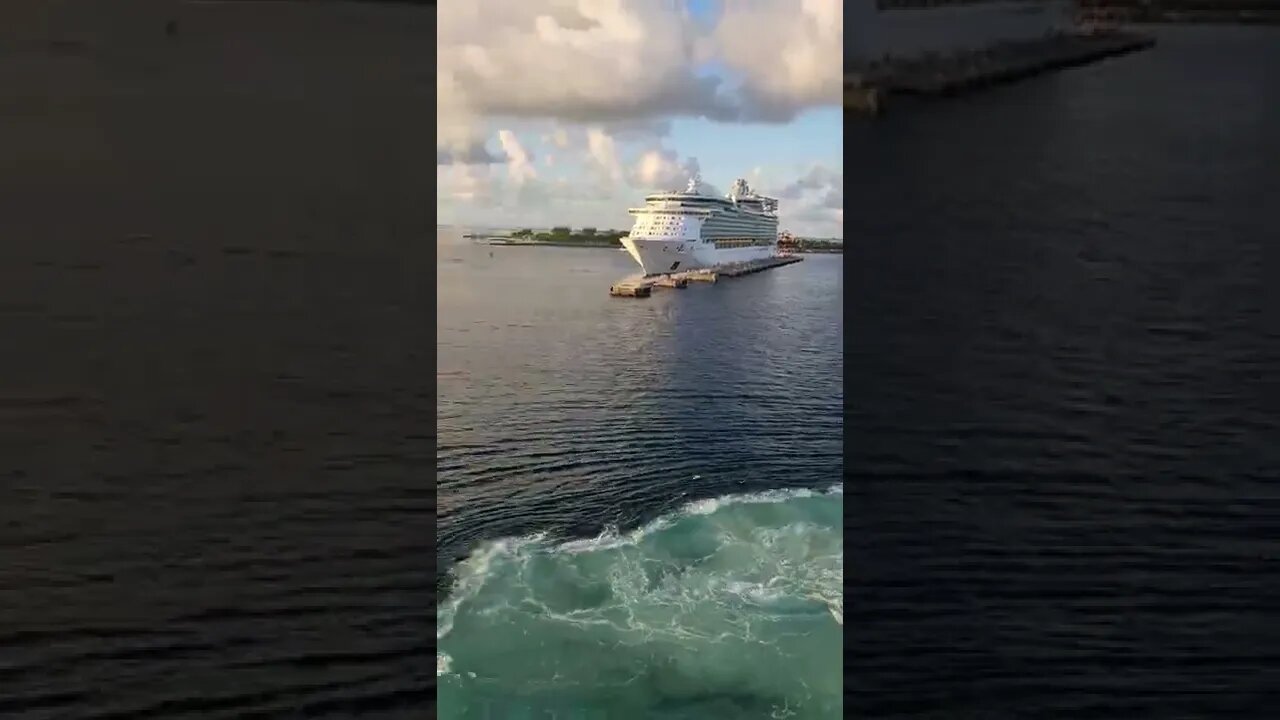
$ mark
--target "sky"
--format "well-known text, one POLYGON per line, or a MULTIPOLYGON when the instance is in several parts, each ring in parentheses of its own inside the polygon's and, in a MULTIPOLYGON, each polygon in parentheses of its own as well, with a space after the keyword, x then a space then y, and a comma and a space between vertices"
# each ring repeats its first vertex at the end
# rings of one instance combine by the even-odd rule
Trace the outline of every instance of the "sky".
POLYGON ((440 0, 438 7, 437 106, 438 218, 444 224, 498 227, 584 226, 625 230, 632 224, 626 208, 640 206, 647 192, 684 188, 695 171, 707 190, 721 194, 740 176, 763 194, 780 198, 780 228, 805 236, 843 237, 842 107, 843 0, 440 0))

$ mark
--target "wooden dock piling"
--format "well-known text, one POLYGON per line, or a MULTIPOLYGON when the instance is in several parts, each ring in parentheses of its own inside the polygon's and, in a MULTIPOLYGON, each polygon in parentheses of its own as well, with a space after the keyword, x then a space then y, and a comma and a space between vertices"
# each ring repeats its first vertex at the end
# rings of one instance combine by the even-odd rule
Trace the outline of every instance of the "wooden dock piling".
POLYGON ((617 297, 646 297, 650 296, 652 289, 652 285, 647 283, 640 283, 628 282, 625 280, 615 284, 610 287, 610 295, 617 297))

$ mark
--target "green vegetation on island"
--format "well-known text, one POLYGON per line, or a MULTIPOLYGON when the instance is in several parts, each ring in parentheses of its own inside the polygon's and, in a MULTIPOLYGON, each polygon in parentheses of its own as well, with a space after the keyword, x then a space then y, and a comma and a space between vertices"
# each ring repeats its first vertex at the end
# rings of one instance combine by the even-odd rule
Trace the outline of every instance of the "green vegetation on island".
POLYGON ((575 231, 568 227, 553 227, 548 233, 529 229, 522 229, 511 233, 509 238, 519 241, 548 245, 569 246, 620 247, 622 238, 628 235, 628 231, 610 230, 601 231, 595 228, 585 227, 575 231))
POLYGON ((795 252, 802 253, 843 253, 843 242, 835 240, 826 240, 797 238, 795 242, 795 252))

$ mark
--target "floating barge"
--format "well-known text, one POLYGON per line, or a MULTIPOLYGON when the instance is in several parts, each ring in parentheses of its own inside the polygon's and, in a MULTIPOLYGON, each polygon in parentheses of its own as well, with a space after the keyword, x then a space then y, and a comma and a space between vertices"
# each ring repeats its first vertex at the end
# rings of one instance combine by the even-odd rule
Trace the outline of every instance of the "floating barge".
POLYGON ((618 297, 647 297, 651 295, 653 288, 686 288, 690 282, 717 282, 720 277, 738 277, 802 261, 803 257, 791 253, 750 261, 723 265, 712 269, 702 269, 647 276, 639 274, 622 279, 610 287, 610 295, 618 297))

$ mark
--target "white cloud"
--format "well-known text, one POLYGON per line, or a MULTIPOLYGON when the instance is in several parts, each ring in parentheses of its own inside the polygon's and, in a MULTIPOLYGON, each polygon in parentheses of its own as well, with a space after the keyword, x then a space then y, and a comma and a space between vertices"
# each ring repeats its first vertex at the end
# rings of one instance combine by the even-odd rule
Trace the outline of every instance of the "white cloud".
POLYGON ((843 0, 740 0, 726 3, 722 17, 712 36, 713 54, 744 74, 747 101, 757 112, 780 119, 790 119, 799 108, 822 105, 835 105, 841 101, 843 77, 843 0))
POLYGON ((480 118, 462 102, 462 93, 454 77, 437 73, 437 164, 463 163, 472 164, 500 161, 485 148, 483 131, 479 124, 480 118))
POLYGON ((662 149, 653 149, 641 154, 631 172, 633 185, 649 190, 662 190, 683 189, 689 179, 700 171, 698 159, 690 157, 681 162, 674 151, 662 149))
POLYGON ((699 77, 694 71, 694 45, 698 30, 683 12, 672 12, 669 3, 652 0, 484 0, 444 0, 438 7, 437 86, 449 89, 438 96, 439 103, 463 106, 480 115, 557 118, 575 121, 600 121, 681 114, 732 117, 733 107, 720 96, 718 79, 699 77))
POLYGON ((667 136, 671 129, 671 121, 662 119, 642 119, 628 120, 624 119, 601 124, 611 135, 620 140, 629 141, 642 141, 649 142, 667 136))
MULTIPOLYGON (((439 0, 437 37, 438 167, 441 209, 499 223, 510 222, 523 226, 540 223, 624 227, 628 222, 625 209, 644 191, 681 188, 700 167, 695 148, 673 148, 673 121, 682 118, 781 124, 810 107, 837 106, 841 99, 843 10, 839 0, 721 0, 721 11, 695 22, 679 0, 439 0)), ((843 215, 832 205, 843 196, 842 179, 787 175, 772 166, 753 170, 746 176, 766 193, 771 185, 795 196, 784 202, 783 222, 801 233, 810 222, 838 227, 843 215)), ((716 176, 711 180, 726 183, 733 178, 716 176)), ((779 127, 781 144, 788 130, 779 127)))
MULTIPOLYGON (((749 120, 786 121, 805 108, 838 104, 841 98, 843 9, 839 0, 727 0, 716 26, 703 28, 675 3, 654 0, 441 0, 438 10, 437 56, 438 154, 440 161, 484 159, 482 122, 489 118, 535 118, 604 125, 617 138, 635 132, 665 135, 667 118, 678 116, 711 118, 722 121, 749 120), (706 60, 720 60, 742 74, 741 87, 732 87, 701 69, 706 60)), ((568 136, 561 129, 552 137, 559 148, 567 146, 568 136)))
POLYGON ((517 184, 522 184, 537 177, 537 173, 529 155, 512 131, 504 129, 499 131, 498 136, 502 147, 508 158, 507 169, 509 177, 517 184))
POLYGON ((777 191, 781 198, 798 198, 808 195, 819 195, 825 199, 832 198, 839 200, 833 207, 842 207, 843 189, 843 173, 817 163, 797 179, 785 185, 777 191))
POLYGON ((771 192, 783 201, 783 206, 781 214, 785 223, 793 224, 795 231, 804 234, 843 235, 843 172, 822 165, 814 165, 796 179, 771 192))
POLYGON ((587 144, 589 156, 600 170, 613 182, 619 182, 623 177, 622 165, 618 155, 616 144, 613 138, 600 127, 592 127, 587 132, 587 144))
POLYGON ((437 191, 439 196, 456 202, 475 203, 482 203, 489 200, 493 194, 494 185, 487 165, 450 164, 452 165, 437 165, 437 191))

